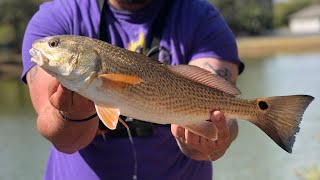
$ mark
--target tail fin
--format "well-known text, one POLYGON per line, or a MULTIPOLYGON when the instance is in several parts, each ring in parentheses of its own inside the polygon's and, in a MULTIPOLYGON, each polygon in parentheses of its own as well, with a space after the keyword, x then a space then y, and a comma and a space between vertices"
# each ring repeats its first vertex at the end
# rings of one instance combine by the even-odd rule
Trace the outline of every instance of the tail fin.
POLYGON ((267 98, 257 99, 257 104, 259 111, 258 120, 251 121, 267 134, 270 138, 278 144, 281 148, 290 153, 292 152, 292 148, 295 141, 295 134, 299 132, 299 125, 302 119, 303 114, 310 103, 313 101, 314 97, 306 95, 295 95, 291 96, 279 96, 271 97, 267 98))

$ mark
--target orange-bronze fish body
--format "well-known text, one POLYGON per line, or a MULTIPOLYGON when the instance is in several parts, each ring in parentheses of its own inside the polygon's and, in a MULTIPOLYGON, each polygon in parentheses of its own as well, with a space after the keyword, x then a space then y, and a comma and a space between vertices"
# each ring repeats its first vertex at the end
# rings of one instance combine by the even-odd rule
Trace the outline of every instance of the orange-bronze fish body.
POLYGON ((109 129, 115 129, 120 114, 145 121, 161 124, 177 124, 211 140, 217 140, 217 130, 211 122, 206 121, 213 110, 219 110, 224 113, 227 118, 236 118, 250 121, 261 129, 281 147, 291 153, 294 141, 303 113, 314 98, 307 95, 279 96, 275 97, 251 99, 241 99, 237 97, 241 92, 230 83, 219 77, 214 75, 207 71, 195 66, 186 65, 170 66, 156 62, 143 55, 120 48, 99 40, 78 36, 55 36, 44 38, 35 42, 30 52, 33 57, 33 61, 59 80, 63 86, 78 93, 94 102, 99 117, 109 129))

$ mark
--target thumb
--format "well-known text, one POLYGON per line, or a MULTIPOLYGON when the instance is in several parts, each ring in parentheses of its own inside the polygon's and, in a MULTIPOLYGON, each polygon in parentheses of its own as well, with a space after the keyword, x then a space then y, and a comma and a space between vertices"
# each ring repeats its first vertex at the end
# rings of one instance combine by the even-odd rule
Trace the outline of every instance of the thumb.
POLYGON ((57 90, 60 84, 55 78, 50 78, 48 86, 48 97, 50 98, 57 90))
POLYGON ((48 90, 50 95, 49 100, 52 106, 59 110, 67 112, 69 111, 71 107, 73 102, 72 101, 73 97, 73 92, 67 89, 62 87, 61 84, 56 85, 52 85, 52 88, 48 90))
POLYGON ((171 127, 171 131, 174 137, 177 138, 184 138, 185 136, 185 129, 182 127, 178 125, 172 124, 171 127))

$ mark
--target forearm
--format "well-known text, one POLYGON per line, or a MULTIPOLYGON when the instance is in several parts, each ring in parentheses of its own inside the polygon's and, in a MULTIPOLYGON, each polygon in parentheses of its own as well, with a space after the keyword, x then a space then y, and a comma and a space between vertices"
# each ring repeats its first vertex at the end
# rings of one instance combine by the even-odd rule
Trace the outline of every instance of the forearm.
POLYGON ((55 147, 57 149, 62 152, 67 153, 73 153, 85 147, 90 143, 91 143, 93 139, 96 135, 98 127, 98 116, 88 121, 82 122, 73 122, 64 120, 59 113, 57 109, 55 109, 49 102, 38 114, 37 123, 37 127, 40 134, 50 141, 55 147))
POLYGON ((27 80, 31 99, 34 107, 38 115, 37 120, 37 127, 40 134, 50 141, 59 151, 66 153, 73 153, 85 147, 90 143, 91 143, 97 132, 98 126, 98 119, 97 117, 85 122, 70 122, 63 119, 59 112, 59 110, 63 111, 65 116, 72 119, 83 119, 88 117, 94 113, 95 111, 93 103, 79 95, 65 89, 58 83, 58 81, 41 69, 34 65, 27 74, 27 80))

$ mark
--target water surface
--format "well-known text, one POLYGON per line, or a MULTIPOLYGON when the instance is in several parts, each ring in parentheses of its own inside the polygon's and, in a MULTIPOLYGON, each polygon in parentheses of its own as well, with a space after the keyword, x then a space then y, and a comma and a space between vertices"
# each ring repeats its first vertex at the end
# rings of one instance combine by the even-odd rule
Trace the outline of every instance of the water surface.
POLYGON ((315 99, 305 113, 300 127, 300 132, 297 137, 292 154, 288 154, 280 148, 266 135, 252 124, 244 121, 239 122, 240 129, 239 136, 223 158, 214 163, 214 179, 225 180, 241 179, 248 180, 298 180, 296 173, 314 165, 320 165, 320 113, 319 109, 320 105, 319 101, 320 97, 320 74, 319 70, 320 64, 320 54, 305 54, 301 55, 281 55, 259 61, 252 61, 246 62, 246 69, 239 79, 239 87, 242 92, 242 98, 260 97, 280 95, 305 94, 312 95, 315 99))

